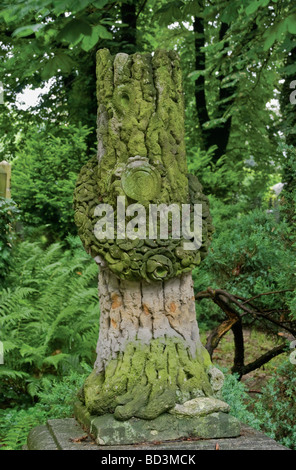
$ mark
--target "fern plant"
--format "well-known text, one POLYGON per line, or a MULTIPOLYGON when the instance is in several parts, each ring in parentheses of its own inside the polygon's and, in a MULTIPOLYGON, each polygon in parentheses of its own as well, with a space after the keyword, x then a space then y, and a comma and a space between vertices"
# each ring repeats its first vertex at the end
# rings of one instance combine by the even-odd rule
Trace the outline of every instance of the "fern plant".
POLYGON ((65 418, 73 416, 73 404, 76 398, 77 391, 82 385, 85 379, 91 371, 91 367, 82 362, 78 371, 72 371, 62 378, 50 380, 46 377, 41 380, 42 384, 42 391, 37 392, 38 401, 35 405, 24 408, 16 407, 4 410, 0 410, 0 447, 4 450, 20 450, 26 443, 29 431, 35 426, 46 423, 47 419, 65 418))
POLYGON ((67 243, 55 243, 44 249, 41 244, 26 241, 19 244, 13 260, 13 267, 7 280, 9 287, 0 291, 0 338, 4 346, 4 364, 0 368, 0 382, 10 390, 14 389, 16 393, 25 392, 34 397, 40 388, 40 378, 63 375, 70 369, 77 368, 82 361, 91 364, 95 358, 95 348, 98 335, 99 311, 97 292, 97 266, 84 251, 78 238, 68 236, 67 243))

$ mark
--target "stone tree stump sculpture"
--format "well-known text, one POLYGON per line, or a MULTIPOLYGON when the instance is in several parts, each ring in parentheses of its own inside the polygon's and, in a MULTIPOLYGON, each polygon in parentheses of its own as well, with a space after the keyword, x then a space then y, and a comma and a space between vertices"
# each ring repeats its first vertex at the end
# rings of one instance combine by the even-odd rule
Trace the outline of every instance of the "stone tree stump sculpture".
MULTIPOLYGON (((91 416, 111 415, 117 422, 133 419, 154 420, 166 413, 174 413, 189 401, 202 397, 215 400, 223 382, 223 374, 212 365, 209 355, 201 343, 196 318, 192 271, 206 255, 213 230, 208 202, 197 179, 192 175, 188 175, 184 138, 184 108, 181 73, 176 52, 157 51, 153 54, 118 54, 112 57, 107 49, 102 49, 97 52, 97 89, 98 111, 97 127, 98 153, 82 169, 78 178, 74 196, 75 220, 83 245, 99 265, 100 329, 94 370, 85 382, 80 397, 91 416), (197 250, 188 249, 196 204, 202 207, 199 223, 202 230, 197 250), (180 233, 172 209, 191 207, 187 234, 180 233), (168 207, 170 213, 163 211, 151 228, 151 210, 168 207), (169 237, 161 237, 160 228, 166 213, 169 229, 169 237)), ((219 407, 215 401, 215 411, 225 411, 225 402, 219 407)))

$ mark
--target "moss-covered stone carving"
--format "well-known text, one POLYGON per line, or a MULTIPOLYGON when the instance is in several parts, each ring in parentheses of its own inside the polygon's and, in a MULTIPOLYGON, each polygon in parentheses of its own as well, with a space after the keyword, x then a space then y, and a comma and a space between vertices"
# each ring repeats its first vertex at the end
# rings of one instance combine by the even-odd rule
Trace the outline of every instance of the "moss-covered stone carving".
POLYGON ((82 169, 78 179, 74 196, 75 218, 79 234, 86 250, 95 258, 108 266, 111 271, 122 279, 135 280, 160 281, 178 276, 183 272, 190 272, 206 255, 213 229, 206 196, 202 194, 202 188, 195 176, 187 174, 186 158, 184 143, 184 109, 180 69, 175 52, 156 51, 154 55, 146 54, 135 54, 131 56, 119 53, 113 58, 107 49, 98 51, 97 69, 98 123, 98 155, 93 157, 82 169), (182 204, 191 204, 191 227, 193 223, 193 204, 202 204, 202 240, 199 250, 183 250, 183 237, 174 238, 173 230, 165 240, 159 234, 160 224, 159 220, 157 238, 151 238, 148 228, 149 222, 147 210, 145 236, 134 240, 120 239, 116 230, 118 220, 117 201, 118 195, 125 199, 125 207, 137 203, 142 205, 148 209, 149 204, 178 204, 181 210, 182 204), (96 214, 95 207, 103 203, 110 204, 114 209, 114 238, 97 239, 94 228, 100 217, 96 214))
MULTIPOLYGON (((128 420, 133 417, 152 420, 181 404, 200 397, 213 397, 218 395, 223 383, 223 374, 213 366, 207 352, 201 343, 196 319, 194 291, 191 271, 206 256, 213 229, 207 200, 196 177, 188 174, 184 141, 184 108, 180 68, 177 55, 173 52, 157 51, 153 54, 118 54, 113 58, 107 49, 103 49, 97 54, 98 138, 98 153, 81 169, 74 195, 75 219, 83 245, 99 264, 100 327, 96 361, 92 373, 86 381, 79 397, 91 415, 113 414, 116 420, 128 420), (190 209, 188 231, 192 235, 195 213, 194 204, 202 204, 201 222, 202 226, 200 245, 196 250, 188 250, 188 232, 179 236, 172 209, 183 209, 183 205, 190 209), (170 207, 172 211, 167 219, 171 231, 167 238, 149 225, 151 205, 170 207), (102 220, 102 213, 97 208, 105 207, 105 224, 113 223, 113 227, 106 237, 98 237, 98 229, 102 220), (133 236, 127 237, 125 231, 131 222, 138 226, 133 236), (121 209, 135 208, 137 225, 129 212, 121 209)), ((162 220, 158 219, 156 228, 161 229, 162 220)))
POLYGON ((148 346, 139 341, 129 343, 126 348, 117 358, 110 361, 104 371, 98 374, 95 370, 88 378, 84 386, 84 401, 91 414, 98 415, 113 412, 116 419, 125 420, 134 417, 146 419, 153 419, 172 408, 178 402, 182 404, 193 397, 214 395, 206 370, 212 365, 205 351, 200 350, 196 358, 191 358, 182 341, 175 338, 162 337, 151 341, 148 346))

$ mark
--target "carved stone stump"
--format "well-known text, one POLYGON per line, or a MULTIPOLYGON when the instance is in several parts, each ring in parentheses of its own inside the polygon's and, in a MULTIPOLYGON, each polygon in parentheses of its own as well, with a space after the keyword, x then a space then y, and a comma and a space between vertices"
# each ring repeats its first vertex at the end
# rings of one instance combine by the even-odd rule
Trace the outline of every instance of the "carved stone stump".
POLYGON ((104 48, 97 53, 98 153, 82 169, 78 179, 74 197, 75 205, 75 220, 83 245, 99 265, 100 328, 96 360, 93 371, 85 383, 80 397, 89 414, 93 416, 112 415, 114 419, 123 421, 134 419, 154 420, 166 413, 177 413, 179 420, 188 403, 198 407, 198 399, 208 398, 212 404, 206 413, 225 412, 225 403, 216 400, 223 383, 223 374, 213 366, 206 350, 201 344, 196 318, 193 285, 191 272, 206 256, 213 229, 207 199, 202 193, 202 187, 193 175, 188 175, 184 139, 184 108, 181 73, 177 55, 173 52, 157 51, 153 54, 118 54, 114 57, 104 48), (197 217, 201 231, 197 237, 194 231, 197 217), (187 226, 183 221, 183 208, 187 208, 187 226), (161 216, 152 219, 153 209, 161 216), (196 204, 202 209, 201 214, 195 211, 196 204), (163 228, 167 228, 167 237, 163 235, 163 228))

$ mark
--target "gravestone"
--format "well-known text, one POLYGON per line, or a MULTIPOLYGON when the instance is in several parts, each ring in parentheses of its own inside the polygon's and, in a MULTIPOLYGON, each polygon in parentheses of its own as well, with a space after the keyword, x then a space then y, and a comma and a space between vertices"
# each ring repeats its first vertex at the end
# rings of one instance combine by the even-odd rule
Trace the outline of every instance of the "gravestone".
POLYGON ((11 169, 11 165, 7 162, 6 161, 2 161, 1 163, 0 161, 0 197, 7 198, 9 199, 11 197, 10 192, 11 169))
POLYGON ((96 360, 93 371, 84 384, 80 393, 80 402, 76 407, 76 418, 90 431, 95 434, 99 445, 128 444, 157 438, 167 440, 190 436, 212 438, 237 436, 240 432, 240 425, 229 413, 229 408, 220 398, 220 391, 223 384, 223 373, 212 364, 208 353, 201 342, 196 318, 192 271, 206 256, 213 230, 208 201, 197 178, 188 174, 184 137, 184 105, 181 72, 177 53, 159 50, 152 54, 119 54, 112 56, 106 48, 97 52, 98 152, 82 169, 78 178, 74 196, 75 218, 79 235, 87 252, 93 256, 99 267, 100 326, 96 360))

